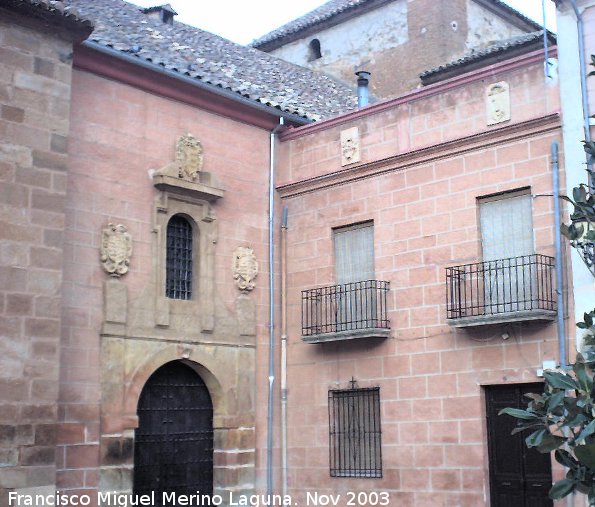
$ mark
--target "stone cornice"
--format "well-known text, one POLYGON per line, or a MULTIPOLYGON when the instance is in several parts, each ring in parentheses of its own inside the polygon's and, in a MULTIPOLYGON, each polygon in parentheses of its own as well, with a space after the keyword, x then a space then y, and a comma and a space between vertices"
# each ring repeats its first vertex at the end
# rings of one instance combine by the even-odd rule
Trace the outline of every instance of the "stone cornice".
POLYGON ((298 181, 280 184, 276 187, 282 199, 332 187, 338 185, 360 180, 422 164, 505 143, 510 141, 523 139, 559 129, 561 125, 559 112, 553 113, 522 122, 515 123, 452 140, 415 149, 376 161, 354 165, 348 168, 298 181))

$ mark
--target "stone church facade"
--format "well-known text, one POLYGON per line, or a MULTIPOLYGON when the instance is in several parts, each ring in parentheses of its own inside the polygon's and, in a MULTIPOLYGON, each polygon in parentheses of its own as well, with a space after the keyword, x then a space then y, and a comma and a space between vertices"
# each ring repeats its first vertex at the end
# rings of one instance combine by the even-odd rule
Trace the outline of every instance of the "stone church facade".
POLYGON ((352 91, 326 78, 192 29, 207 49, 220 44, 228 58, 251 62, 264 81, 254 84, 231 63, 215 58, 206 64, 175 36, 184 29, 149 17, 119 0, 102 0, 85 12, 85 3, 8 0, 0 3, 0 146, 1 208, 0 503, 8 505, 10 495, 89 495, 96 503, 98 492, 197 491, 227 498, 271 491, 303 504, 312 495, 362 493, 370 504, 380 491, 398 505, 488 505, 495 488, 492 409, 487 400, 509 388, 520 390, 540 382, 538 371, 548 362, 558 363, 561 340, 572 350, 572 287, 566 284, 556 299, 552 265, 561 252, 555 250, 551 145, 562 140, 558 87, 542 75, 544 51, 530 49, 501 58, 454 65, 448 80, 357 110, 352 91), (513 275, 530 279, 512 303, 485 294, 462 306, 466 265, 483 285, 511 257, 528 259, 513 275), (485 253, 486 234, 502 232, 490 214, 501 205, 524 213, 517 235, 527 239, 513 255, 485 253), (342 420, 337 414, 350 414, 371 441, 340 437, 342 420), (128 41, 128 33, 124 21, 147 38, 128 41), (354 410, 349 401, 365 396, 367 408, 354 410), (359 464, 341 453, 356 448, 359 464), (300 87, 281 83, 277 70, 300 87), (562 328, 555 324, 563 302, 562 328), (167 62, 166 54, 185 59, 167 62))

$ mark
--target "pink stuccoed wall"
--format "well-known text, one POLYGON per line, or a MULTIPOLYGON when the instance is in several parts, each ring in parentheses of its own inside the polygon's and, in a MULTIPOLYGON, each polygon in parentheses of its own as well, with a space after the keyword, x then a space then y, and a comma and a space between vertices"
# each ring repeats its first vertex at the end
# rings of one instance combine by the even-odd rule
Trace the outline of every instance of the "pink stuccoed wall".
MULTIPOLYGON (((79 493, 98 488, 98 479, 101 393, 100 388, 100 332, 103 315, 103 282, 108 278, 99 261, 99 250, 102 230, 109 222, 126 224, 133 240, 133 254, 129 273, 121 279, 128 287, 128 300, 131 304, 138 299, 151 281, 154 200, 157 194, 150 176, 150 170, 158 170, 174 160, 176 140, 180 136, 190 132, 201 142, 204 150, 204 171, 214 174, 226 191, 225 196, 212 206, 218 225, 215 265, 215 297, 233 314, 238 291, 232 274, 232 253, 239 245, 253 248, 260 268, 256 286, 249 296, 256 303, 257 347, 267 343, 268 201, 265 197, 269 178, 269 131, 235 121, 77 69, 73 77, 71 114, 70 167, 67 197, 67 218, 64 254, 64 319, 62 345, 58 463, 58 489, 79 493)), ((258 366, 259 397, 266 399, 266 353, 262 352, 264 366, 258 366)), ((260 412, 257 416, 262 422, 265 416, 260 412)), ((258 435, 262 443, 265 435, 258 435)))
POLYGON ((296 502, 304 501, 306 492, 390 491, 392 506, 477 506, 490 504, 483 385, 535 382, 543 360, 558 360, 556 322, 484 327, 475 330, 453 329, 446 322, 445 267, 481 261, 477 197, 529 186, 532 190, 535 252, 555 256, 550 143, 561 140, 557 88, 544 86, 541 57, 530 55, 427 88, 391 102, 375 105, 349 116, 288 132, 281 146, 278 187, 283 205, 288 207, 287 249, 289 338, 288 343, 289 486, 296 502), (373 219, 376 279, 391 282, 388 305, 392 336, 382 341, 363 339, 312 345, 301 341, 301 290, 335 284, 332 228, 373 219), (361 387, 381 386, 383 479, 330 478, 329 469, 328 389, 349 388, 353 376, 361 387), (484 100, 485 87, 502 80, 509 83, 512 120, 487 127, 484 100), (358 126, 362 161, 341 167, 340 131, 358 126), (505 342, 501 335, 506 331, 510 336, 505 342))

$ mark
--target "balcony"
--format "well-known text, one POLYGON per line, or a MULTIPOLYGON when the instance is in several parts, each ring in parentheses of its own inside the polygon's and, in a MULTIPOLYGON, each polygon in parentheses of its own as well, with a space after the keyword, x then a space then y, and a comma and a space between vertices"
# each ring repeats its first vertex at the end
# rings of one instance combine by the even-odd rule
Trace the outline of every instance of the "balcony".
POLYGON ((390 333, 390 325, 387 315, 387 296, 389 289, 389 282, 374 280, 363 281, 339 285, 335 285, 302 291, 302 339, 309 343, 320 343, 332 341, 377 337, 386 338, 390 333))
POLYGON ((530 255, 457 266, 446 268, 447 316, 449 325, 456 327, 466 327, 533 320, 554 320, 556 315, 556 302, 553 282, 554 266, 554 258, 538 254, 530 255))

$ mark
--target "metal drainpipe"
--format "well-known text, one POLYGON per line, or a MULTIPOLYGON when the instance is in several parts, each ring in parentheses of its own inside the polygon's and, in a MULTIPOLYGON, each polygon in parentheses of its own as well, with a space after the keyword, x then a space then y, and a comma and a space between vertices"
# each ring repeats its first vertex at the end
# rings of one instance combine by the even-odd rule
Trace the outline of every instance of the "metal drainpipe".
POLYGON ((545 4, 546 0, 542 0, 542 7, 543 35, 544 57, 544 74, 546 78, 550 78, 549 65, 549 55, 548 50, 549 52, 547 36, 546 19, 546 9, 545 4))
MULTIPOLYGON (((587 78, 585 54, 584 35, 584 27, 582 15, 579 11, 575 0, 570 0, 573 9, 577 20, 577 31, 579 51, 581 88, 581 93, 583 109, 584 127, 584 131, 585 141, 591 142, 590 123, 590 115, 588 97, 587 78)), ((587 153, 586 158, 589 189, 594 190, 594 184, 592 174, 592 163, 587 153)))
POLYGON ((274 210, 275 174, 275 138, 278 131, 284 124, 284 119, 280 116, 279 123, 274 129, 270 131, 270 153, 269 196, 269 311, 269 370, 268 381, 269 385, 268 396, 267 427, 267 494, 270 499, 272 494, 273 470, 273 400, 275 377, 275 360, 274 351, 275 345, 274 326, 275 322, 274 317, 274 305, 275 301, 274 282, 274 210))
POLYGON ((564 367, 568 364, 564 319, 564 313, 565 311, 563 293, 563 274, 562 257, 561 234, 560 229, 561 225, 560 206, 559 164, 558 153, 558 143, 554 141, 551 145, 552 171, 552 179, 554 202, 555 234, 555 241, 556 259, 555 263, 556 273, 556 287, 558 307, 557 318, 557 324, 559 348, 559 357, 560 365, 564 367))
MULTIPOLYGON (((564 317, 565 309, 563 295, 563 276, 562 257, 561 234, 560 198, 559 173, 559 158, 558 154, 559 148, 557 142, 552 142, 551 147, 552 169, 552 180, 554 204, 555 234, 556 266, 556 289, 558 306, 557 313, 557 324, 560 366, 565 367, 568 363, 564 317)), ((575 505, 574 498, 574 493, 566 496, 566 507, 572 507, 575 505)), ((568 469, 564 468, 565 472, 568 469)))
POLYGON ((287 348, 287 306, 286 289, 287 267, 286 263, 287 249, 287 242, 286 238, 287 232, 288 208, 285 206, 283 210, 281 230, 281 330, 281 428, 282 482, 282 490, 283 498, 287 495, 288 483, 287 433, 287 348))

